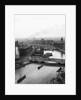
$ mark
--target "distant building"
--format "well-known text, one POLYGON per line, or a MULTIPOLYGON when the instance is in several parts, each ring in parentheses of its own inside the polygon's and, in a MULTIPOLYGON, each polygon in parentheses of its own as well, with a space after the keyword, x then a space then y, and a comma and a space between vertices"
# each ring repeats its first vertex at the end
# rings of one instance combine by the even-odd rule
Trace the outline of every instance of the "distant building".
POLYGON ((61 36, 61 41, 62 43, 63 39, 61 36))

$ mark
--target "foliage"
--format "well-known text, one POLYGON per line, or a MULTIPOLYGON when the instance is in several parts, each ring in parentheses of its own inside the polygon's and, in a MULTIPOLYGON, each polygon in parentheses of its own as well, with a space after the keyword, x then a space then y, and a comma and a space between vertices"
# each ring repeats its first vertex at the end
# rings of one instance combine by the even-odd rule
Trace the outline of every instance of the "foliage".
POLYGON ((65 70, 64 69, 60 72, 58 72, 56 77, 51 79, 50 82, 47 83, 52 84, 65 84, 65 70))

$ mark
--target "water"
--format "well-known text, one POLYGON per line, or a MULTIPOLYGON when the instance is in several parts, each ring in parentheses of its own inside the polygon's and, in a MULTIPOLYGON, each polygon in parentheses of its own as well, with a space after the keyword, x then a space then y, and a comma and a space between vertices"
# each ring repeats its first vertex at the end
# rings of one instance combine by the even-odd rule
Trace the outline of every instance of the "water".
MULTIPOLYGON (((15 71, 15 76, 16 74, 15 81, 17 84, 17 80, 25 75, 26 75, 26 78, 20 83, 23 84, 46 84, 54 77, 56 77, 57 71, 59 68, 57 65, 56 67, 50 66, 43 66, 42 69, 41 67, 39 71, 38 68, 40 65, 41 64, 28 64, 30 65, 26 65, 26 66, 15 71)), ((51 51, 44 51, 44 54, 49 52, 53 54, 54 55, 49 58, 55 58, 64 59, 65 57, 64 53, 62 56, 60 52, 54 51, 55 52, 51 51)))
POLYGON ((65 54, 60 53, 62 52, 56 51, 44 51, 44 54, 48 53, 52 53, 53 56, 50 56, 50 58, 56 58, 61 59, 65 59, 65 54))

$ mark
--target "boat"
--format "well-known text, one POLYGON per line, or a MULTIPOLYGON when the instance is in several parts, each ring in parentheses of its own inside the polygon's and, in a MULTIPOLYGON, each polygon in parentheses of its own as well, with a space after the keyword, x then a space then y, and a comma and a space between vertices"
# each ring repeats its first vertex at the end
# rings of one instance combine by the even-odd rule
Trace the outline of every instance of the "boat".
POLYGON ((42 67, 44 66, 42 65, 38 67, 38 70, 42 67))
POLYGON ((26 75, 24 75, 24 76, 20 78, 17 82, 18 83, 22 82, 26 77, 26 75))

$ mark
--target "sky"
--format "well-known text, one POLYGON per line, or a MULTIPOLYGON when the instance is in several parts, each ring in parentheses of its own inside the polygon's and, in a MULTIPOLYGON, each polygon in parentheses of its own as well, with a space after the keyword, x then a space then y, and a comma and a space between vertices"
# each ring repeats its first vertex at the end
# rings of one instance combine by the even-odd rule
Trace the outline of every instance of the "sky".
POLYGON ((65 15, 15 15, 15 38, 42 38, 57 37, 65 37, 65 15))

